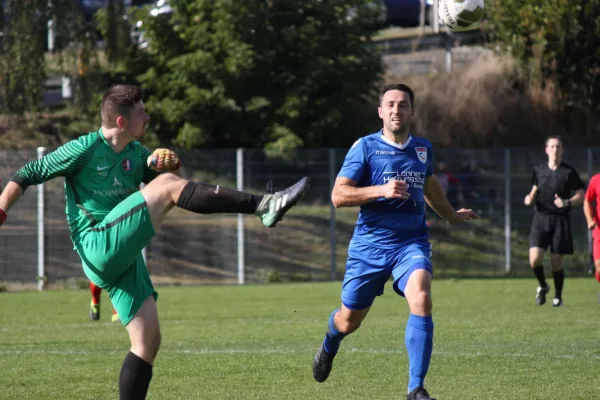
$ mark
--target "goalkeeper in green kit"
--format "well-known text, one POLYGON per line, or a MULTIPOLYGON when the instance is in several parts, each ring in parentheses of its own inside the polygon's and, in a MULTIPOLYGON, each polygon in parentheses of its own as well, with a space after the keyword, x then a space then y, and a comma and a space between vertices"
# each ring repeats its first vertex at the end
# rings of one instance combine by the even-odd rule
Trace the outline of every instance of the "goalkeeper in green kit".
POLYGON ((309 178, 303 178, 293 186, 276 193, 259 196, 206 183, 188 181, 171 172, 179 168, 178 156, 170 150, 160 149, 152 153, 138 142, 144 135, 144 129, 150 118, 144 109, 141 90, 137 86, 115 85, 105 91, 101 107, 102 126, 98 131, 89 133, 67 143, 40 159, 27 164, 15 173, 0 196, 0 227, 9 217, 10 208, 30 185, 36 185, 60 176, 65 177, 66 211, 72 241, 81 259, 86 276, 96 285, 106 290, 130 338, 131 348, 122 365, 119 380, 120 400, 145 399, 152 376, 152 365, 159 348, 161 337, 156 302, 157 297, 142 255, 142 250, 155 234, 168 211, 175 206, 197 213, 232 213, 255 214, 267 228, 275 226, 283 216, 300 198, 308 186, 309 178), (148 184, 139 191, 142 182, 148 184))

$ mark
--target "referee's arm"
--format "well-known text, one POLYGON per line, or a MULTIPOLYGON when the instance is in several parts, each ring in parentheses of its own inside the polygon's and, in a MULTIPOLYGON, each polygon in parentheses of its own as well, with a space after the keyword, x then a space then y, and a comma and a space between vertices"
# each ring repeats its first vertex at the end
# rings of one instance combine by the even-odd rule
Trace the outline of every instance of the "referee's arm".
POLYGON ((525 205, 528 206, 532 204, 533 200, 534 200, 538 190, 538 186, 534 184, 532 187, 531 191, 526 196, 524 200, 525 205))
POLYGON ((567 199, 563 199, 558 196, 558 194, 555 194, 554 205, 558 208, 562 208, 581 205, 584 199, 584 189, 577 189, 572 197, 567 199))
POLYGON ((574 169, 569 175, 567 183, 568 187, 571 189, 572 197, 565 199, 560 198, 558 195, 555 195, 554 203, 556 207, 561 208, 582 205, 585 197, 585 185, 577 172, 574 169))
POLYGON ((584 189, 579 189, 575 191, 574 195, 570 198, 566 200, 566 204, 563 206, 578 206, 582 204, 585 196, 585 192, 584 189))

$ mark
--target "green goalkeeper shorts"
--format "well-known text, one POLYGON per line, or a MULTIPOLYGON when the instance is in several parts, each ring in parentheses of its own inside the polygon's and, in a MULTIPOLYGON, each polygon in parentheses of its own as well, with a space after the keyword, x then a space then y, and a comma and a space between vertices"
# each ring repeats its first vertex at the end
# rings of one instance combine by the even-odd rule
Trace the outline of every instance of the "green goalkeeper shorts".
POLYGON ((84 231, 75 243, 76 249, 82 260, 84 271, 89 280, 101 288, 106 290, 123 324, 127 325, 135 315, 147 297, 153 295, 156 301, 158 295, 153 286, 142 254, 143 249, 155 235, 149 211, 142 194, 138 191, 129 196, 108 213, 102 222, 84 231))

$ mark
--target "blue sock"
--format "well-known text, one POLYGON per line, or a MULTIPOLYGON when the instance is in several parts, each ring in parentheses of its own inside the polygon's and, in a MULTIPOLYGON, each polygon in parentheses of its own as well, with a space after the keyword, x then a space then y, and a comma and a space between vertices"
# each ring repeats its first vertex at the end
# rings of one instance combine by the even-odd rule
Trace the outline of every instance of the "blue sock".
POLYGON ((408 393, 412 392, 416 387, 424 387, 424 380, 428 370, 432 353, 434 326, 431 316, 423 317, 412 314, 410 314, 406 327, 405 340, 409 361, 409 376, 408 393))
POLYGON ((336 308, 332 313, 329 318, 328 329, 324 339, 324 347, 325 351, 331 355, 337 354, 340 344, 342 340, 346 335, 341 333, 338 331, 334 321, 335 314, 340 310, 336 308))

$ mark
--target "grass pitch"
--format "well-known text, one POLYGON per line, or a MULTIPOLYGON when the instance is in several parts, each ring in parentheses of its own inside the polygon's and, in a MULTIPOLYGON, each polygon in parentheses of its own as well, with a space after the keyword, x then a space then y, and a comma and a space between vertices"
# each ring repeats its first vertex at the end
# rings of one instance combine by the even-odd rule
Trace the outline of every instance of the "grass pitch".
MULTIPOLYGON (((148 399, 402 399, 406 397, 407 359, 404 344, 404 330, 408 312, 404 299, 398 297, 387 284, 385 295, 377 300, 361 329, 344 340, 328 382, 317 384, 311 376, 311 360, 324 335, 328 315, 339 303, 340 283, 310 283, 240 287, 181 287, 159 288, 159 312, 162 320, 163 344, 156 362, 148 399)), ((472 398, 477 399, 590 399, 599 397, 600 385, 598 379, 600 324, 599 285, 591 278, 566 278, 563 309, 552 309, 550 302, 540 308, 534 305, 535 282, 533 278, 505 280, 434 280, 434 312, 435 332, 434 353, 426 385, 432 395, 441 400, 472 398)), ((0 399, 118 399, 118 376, 122 361, 128 350, 128 339, 124 327, 109 322, 111 309, 104 293, 101 321, 93 322, 87 318, 88 292, 82 290, 64 291, 4 293, 0 298, 0 399)))

